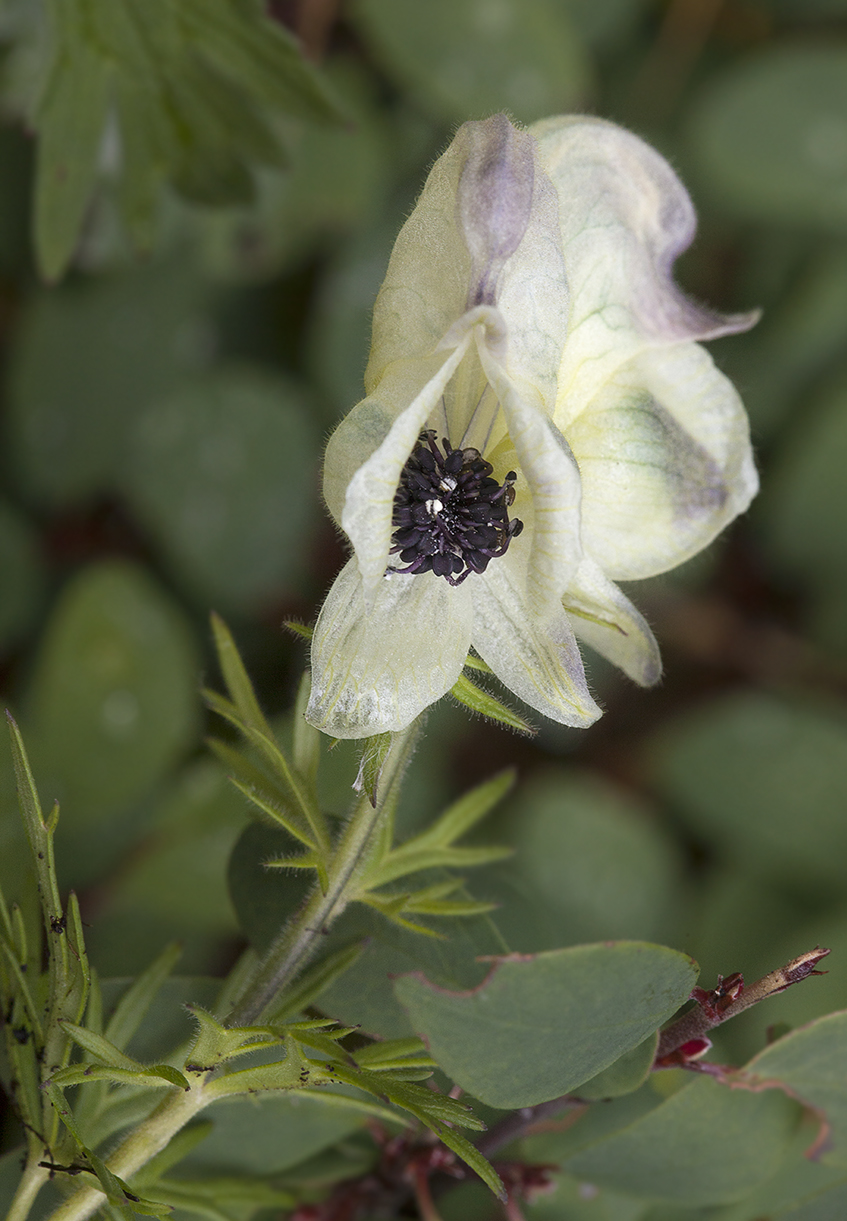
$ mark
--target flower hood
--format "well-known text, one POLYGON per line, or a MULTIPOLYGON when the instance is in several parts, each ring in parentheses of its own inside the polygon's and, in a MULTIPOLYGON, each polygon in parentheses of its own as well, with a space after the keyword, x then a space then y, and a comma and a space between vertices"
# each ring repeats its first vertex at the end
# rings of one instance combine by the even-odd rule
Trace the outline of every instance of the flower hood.
POLYGON ((657 681, 661 667, 655 641, 643 618, 612 582, 666 571, 696 553, 749 502, 757 487, 744 411, 733 388, 695 341, 746 328, 754 316, 721 318, 687 301, 671 281, 672 262, 693 238, 695 219, 687 193, 663 159, 635 136, 601 119, 553 118, 522 132, 500 115, 464 125, 430 174, 418 204, 399 234, 374 311, 373 342, 365 377, 367 396, 340 422, 327 447, 324 476, 326 505, 354 548, 322 607, 313 638, 310 721, 336 737, 360 737, 404 727, 455 684, 471 645, 507 687, 542 714, 567 725, 587 726, 601 714, 586 686, 577 635, 644 685, 657 681))

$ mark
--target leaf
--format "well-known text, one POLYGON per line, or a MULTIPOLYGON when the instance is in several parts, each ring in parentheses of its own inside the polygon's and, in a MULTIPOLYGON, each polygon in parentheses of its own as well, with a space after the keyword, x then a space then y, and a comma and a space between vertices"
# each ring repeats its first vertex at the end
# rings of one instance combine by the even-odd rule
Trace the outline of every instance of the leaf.
POLYGON ((104 1161, 91 1150, 85 1149, 85 1153, 92 1166, 96 1180, 109 1202, 125 1213, 129 1205, 133 1212, 151 1216, 168 1216, 172 1210, 170 1205, 139 1197, 131 1191, 125 1182, 109 1170, 104 1161))
POLYGON ((344 1081, 379 1097, 385 1096, 394 1104, 408 1111, 433 1130, 447 1146, 472 1167, 493 1192, 502 1198, 504 1193, 500 1178, 481 1153, 453 1128, 457 1126, 479 1130, 485 1125, 470 1112, 470 1108, 446 1096, 431 1092, 417 1085, 396 1080, 389 1074, 376 1074, 360 1069, 353 1069, 345 1064, 332 1063, 326 1066, 331 1073, 344 1081))
POLYGON ((189 1089, 188 1080, 175 1069, 168 1065, 139 1066, 134 1068, 118 1067, 108 1064, 76 1064, 67 1068, 61 1069, 52 1074, 50 1079, 55 1085, 63 1088, 74 1085, 101 1082, 111 1082, 122 1085, 173 1086, 182 1089, 189 1089))
POLYGON ((191 1049, 190 1057, 186 1063, 186 1071, 197 1073, 206 1073, 233 1058, 257 1050, 280 1045, 286 1042, 286 1036, 279 1034, 269 1026, 226 1027, 197 1004, 189 1004, 185 1006, 199 1024, 199 1031, 191 1049))
POLYGON ((679 881, 683 867, 677 846, 650 807, 604 777, 591 772, 550 767, 538 773, 522 785, 507 832, 515 854, 513 863, 486 878, 485 897, 500 901, 497 923, 509 945, 532 951, 616 938, 660 940, 678 928, 679 881))
POLYGON ((436 988, 420 975, 405 976, 394 983, 395 993, 408 1012, 411 1023, 443 1070, 469 1093, 489 1105, 505 1108, 528 1106, 571 1092, 642 1042, 668 1018, 688 996, 697 973, 689 957, 663 947, 636 942, 618 942, 497 959, 485 981, 471 992, 455 993, 436 988))
POLYGON ((150 247, 152 240, 159 183, 166 177, 189 197, 213 204, 243 201, 252 191, 251 161, 279 163, 280 155, 265 112, 270 109, 326 121, 343 117, 316 69, 303 60, 292 37, 258 7, 231 0, 114 0, 111 4, 54 2, 48 6, 53 54, 36 120, 39 142, 36 200, 36 233, 39 262, 48 279, 61 275, 73 253, 94 187, 102 140, 114 89, 118 101, 113 116, 122 146, 118 188, 124 219, 139 247, 150 247))
MULTIPOLYGON (((205 213, 201 233, 203 263, 214 277, 229 283, 265 283, 286 271, 294 271, 316 253, 323 254, 339 245, 338 238, 357 233, 378 212, 394 178, 385 114, 378 106, 371 69, 358 58, 343 53, 324 60, 328 80, 347 113, 347 123, 307 128, 286 124, 284 140, 288 163, 285 173, 259 173, 256 180, 256 199, 252 206, 205 213)), ((332 351, 332 365, 339 357, 330 341, 320 344, 324 352, 332 351)), ((345 409, 356 400, 357 394, 345 403, 345 409)), ((361 383, 361 365, 356 370, 361 383)))
POLYGON ((218 660, 229 695, 244 724, 260 731, 268 736, 272 736, 270 728, 256 698, 252 684, 244 666, 233 637, 226 623, 217 613, 213 612, 211 616, 211 623, 218 660))
MULTIPOLYGON (((180 1175, 208 1176, 234 1174, 266 1177, 280 1174, 362 1128, 369 1114, 357 1098, 334 1099, 323 1089, 312 1092, 297 1091, 234 1096, 213 1104, 208 1113, 214 1125, 210 1135, 184 1159, 180 1166, 180 1175)), ((384 1120, 387 1108, 382 1105, 380 1118, 384 1120)))
MULTIPOLYGON (((303 824, 303 820, 292 815, 291 806, 282 787, 243 752, 218 739, 208 739, 207 744, 227 770, 232 784, 264 817, 262 821, 283 829, 293 839, 313 850, 314 841, 309 831, 303 824)), ((217 712, 221 707, 220 698, 206 692, 204 696, 210 708, 217 712)))
MULTIPOLYGON (((326 821, 317 804, 315 796, 301 776, 292 767, 287 758, 273 737, 245 723, 231 704, 213 692, 205 691, 204 697, 210 708, 236 726, 244 735, 249 743, 257 748, 281 789, 286 805, 302 823, 309 827, 314 835, 314 840, 304 840, 302 831, 292 832, 311 847, 319 846, 326 848, 329 844, 329 834, 326 821)), ((273 806, 265 811, 273 817, 273 806)), ((226 750, 217 752, 221 758, 226 754, 226 750)), ((281 817, 277 814, 275 820, 279 822, 281 817)))
POLYGON ((195 40, 209 60, 224 74, 230 76, 255 97, 273 107, 311 119, 337 120, 343 116, 317 70, 304 60, 294 39, 281 24, 270 19, 254 6, 246 6, 235 0, 182 0, 180 15, 184 21, 189 41, 195 40))
POLYGON ((77 1045, 104 1064, 114 1067, 131 1070, 136 1070, 143 1067, 138 1062, 127 1056, 117 1047, 106 1038, 92 1030, 64 1021, 63 1027, 77 1045))
POLYGON ((709 702, 677 722, 655 740, 654 756, 659 785, 690 828, 748 872, 768 876, 819 897, 822 885, 839 895, 844 874, 838 863, 847 852, 847 823, 842 815, 847 801, 847 717, 830 705, 819 705, 751 691, 741 692, 709 702))
MULTIPOLYGON (((312 408, 305 386, 283 376, 271 374, 257 364, 217 365, 213 372, 188 377, 168 393, 145 402, 132 424, 123 491, 142 526, 148 531, 176 579, 202 608, 212 603, 227 614, 257 613, 301 581, 308 556, 311 524, 318 508, 311 473, 319 456, 319 436, 312 422, 312 408)), ((252 719, 231 690, 232 697, 250 727, 267 733, 267 727, 252 719)), ((219 649, 225 646, 215 631, 219 649)))
POLYGON ((49 7, 54 29, 55 48, 46 86, 36 119, 39 131, 35 194, 35 240, 37 260, 42 274, 49 281, 59 279, 76 249, 80 231, 95 184, 98 154, 105 129, 112 73, 110 66, 85 39, 77 5, 69 5, 53 0, 49 7))
POLYGON ((216 328, 212 314, 213 294, 188 259, 152 260, 129 271, 74 279, 54 289, 31 292, 22 303, 15 343, 10 350, 9 413, 10 445, 25 492, 49 506, 86 504, 90 498, 113 492, 123 494, 128 466, 131 430, 138 413, 170 391, 175 382, 207 366, 216 328))
POLYGON ((614 1062, 606 1069, 580 1086, 578 1092, 580 1098, 589 1101, 613 1098, 635 1092, 648 1078, 652 1070, 658 1044, 658 1032, 654 1032, 641 1043, 614 1062))
POLYGON ((381 886, 412 873, 433 868, 449 868, 466 869, 504 859, 512 855, 513 850, 508 847, 491 846, 469 847, 422 847, 416 852, 413 841, 392 852, 380 865, 367 875, 365 883, 369 888, 381 886))
POLYGON ((61 903, 55 866, 54 835, 58 819, 58 808, 54 807, 49 819, 45 822, 29 761, 20 731, 11 714, 7 711, 18 799, 31 856, 33 868, 37 879, 44 923, 47 933, 65 928, 65 917, 61 903))
POLYGON ((435 1067, 434 1062, 419 1038, 407 1038, 374 1042, 355 1051, 355 1059, 358 1064, 371 1070, 385 1070, 395 1066, 411 1065, 423 1067, 435 1067))
MULTIPOLYGON (((804 416, 803 429, 786 436, 776 455, 768 512, 763 523, 764 535, 772 561, 786 576, 806 582, 816 589, 842 591, 847 583, 847 568, 839 530, 847 505, 841 473, 847 453, 847 428, 844 423, 847 406, 847 382, 840 380, 832 384, 804 416)), ((844 304, 834 302, 829 314, 843 324, 847 315, 847 289, 844 304)), ((847 283, 847 262, 845 258, 839 267, 841 288, 847 283)), ((844 332, 836 340, 840 352, 844 347, 844 332)))
POLYGON ((844 195, 845 167, 843 152, 844 125, 847 120, 847 51, 838 44, 814 46, 790 41, 782 45, 771 46, 740 60, 728 71, 711 79, 694 107, 688 134, 704 181, 715 196, 738 214, 762 221, 805 225, 817 230, 844 232, 847 227, 847 202, 844 195))
POLYGON ((424 7, 411 0, 359 0, 351 13, 358 30, 385 70, 404 89, 412 92, 435 118, 450 123, 485 117, 498 110, 507 110, 525 123, 548 114, 566 112, 577 106, 588 82, 588 66, 562 5, 545 0, 507 0, 496 7, 453 4, 446 0, 432 0, 424 7))
POLYGON ((473 683, 466 675, 462 674, 449 692, 453 698, 472 711, 528 735, 534 735, 535 731, 530 724, 489 693, 473 683))
POLYGON ((398 851, 404 851, 413 846, 445 846, 460 838, 470 830, 494 808, 514 785, 517 773, 514 768, 509 768, 465 793, 456 801, 423 833, 402 846, 398 851))
MULTIPOLYGON (((140 567, 113 560, 83 569, 64 589, 41 645, 30 688, 29 727, 40 783, 63 800, 63 819, 59 834, 74 881, 93 879, 120 842, 118 835, 103 836, 103 824, 146 796, 194 740, 198 710, 195 689, 197 666, 193 640, 181 612, 140 567), (69 862, 71 841, 76 851, 69 862)), ((123 836, 138 832, 126 823, 123 836)))
POLYGON ((316 784, 320 759, 321 733, 305 720, 305 712, 309 698, 311 685, 310 672, 306 669, 301 679, 296 699, 293 716, 292 747, 292 755, 295 768, 314 789, 316 784))
POLYGON ((160 1180, 149 1190, 152 1196, 183 1212, 208 1218, 212 1221, 231 1221, 232 1216, 231 1209, 246 1209, 250 1215, 258 1209, 272 1209, 291 1208, 297 1202, 292 1193, 275 1187, 269 1183, 248 1179, 211 1177, 203 1180, 160 1180))
POLYGON ((181 944, 173 943, 166 947, 153 963, 133 982, 120 999, 105 1029, 104 1035, 116 1048, 124 1049, 141 1024, 160 988, 173 969, 181 954, 181 944))
POLYGON ((847 1011, 827 1015, 781 1038, 756 1056, 732 1079, 753 1089, 761 1089, 780 1084, 794 1097, 813 1107, 823 1126, 819 1138, 822 1160, 828 1164, 847 1167, 847 1082, 841 1069, 847 1055, 847 1011))
POLYGON ((372 806, 376 807, 377 801, 379 779, 393 741, 394 736, 390 731, 364 740, 359 772, 353 787, 356 792, 366 792, 372 806))
POLYGON ((326 989, 355 963, 361 954, 365 944, 361 942, 356 942, 324 957, 301 973, 293 984, 285 989, 284 1004, 272 1013, 271 1020, 278 1022, 301 1012, 316 1001, 326 989))
POLYGON ((563 1168, 569 1173, 616 1191, 630 1193, 638 1198, 678 1204, 688 1208, 733 1202, 776 1173, 799 1120, 798 1106, 776 1091, 754 1094, 728 1088, 702 1076, 678 1091, 660 1106, 604 1140, 600 1140, 564 1162, 563 1168))

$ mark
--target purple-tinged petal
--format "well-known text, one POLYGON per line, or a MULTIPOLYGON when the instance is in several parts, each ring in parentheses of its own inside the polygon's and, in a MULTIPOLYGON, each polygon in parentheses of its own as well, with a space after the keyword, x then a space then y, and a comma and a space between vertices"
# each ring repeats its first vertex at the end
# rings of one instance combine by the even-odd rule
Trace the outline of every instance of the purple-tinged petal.
POLYGON ((747 329, 756 321, 758 314, 723 316, 688 299, 672 281, 672 266, 677 256, 691 244, 697 220, 686 190, 663 157, 633 134, 605 120, 582 117, 560 117, 541 121, 530 129, 539 144, 542 164, 559 195, 562 243, 571 297, 570 325, 560 370, 556 419, 564 430, 617 368, 646 347, 688 340, 703 340, 747 329))
POLYGON ((646 578, 677 566, 706 546, 733 518, 746 509, 758 487, 744 409, 730 381, 717 370, 707 352, 696 344, 684 344, 648 351, 618 371, 566 432, 580 470, 582 485, 582 541, 585 551, 613 580, 646 578))

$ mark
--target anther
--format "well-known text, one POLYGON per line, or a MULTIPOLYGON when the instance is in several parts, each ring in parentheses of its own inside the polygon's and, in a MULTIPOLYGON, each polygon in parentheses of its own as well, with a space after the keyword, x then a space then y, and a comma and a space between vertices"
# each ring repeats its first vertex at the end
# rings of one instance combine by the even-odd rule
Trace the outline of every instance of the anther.
POLYGON ((406 568, 389 568, 389 572, 419 574, 431 571, 455 586, 461 584, 472 572, 483 573, 492 559, 504 555, 512 539, 521 533, 524 524, 518 519, 509 520, 508 508, 514 502, 516 473, 509 470, 502 485, 493 476, 493 467, 473 448, 455 450, 446 437, 439 446, 436 432, 429 430, 422 433, 403 470, 395 497, 391 554, 398 554, 406 568))

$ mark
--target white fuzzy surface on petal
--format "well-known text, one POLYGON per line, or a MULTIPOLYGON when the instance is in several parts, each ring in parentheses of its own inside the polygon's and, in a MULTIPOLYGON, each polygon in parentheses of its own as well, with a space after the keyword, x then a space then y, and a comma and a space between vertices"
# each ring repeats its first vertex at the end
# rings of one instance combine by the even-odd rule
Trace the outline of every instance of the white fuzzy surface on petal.
POLYGON ((582 476, 582 541, 586 552, 613 579, 640 579, 674 568, 701 550, 736 516, 747 508, 758 486, 749 440, 747 418, 735 389, 698 344, 683 344, 667 349, 652 349, 618 371, 566 433, 582 476))
POLYGON ((502 368, 479 339, 478 348, 483 368, 500 402, 519 463, 519 469, 531 497, 533 513, 529 538, 520 537, 512 547, 525 553, 529 542, 525 596, 534 613, 544 619, 556 610, 582 556, 580 540, 580 483, 578 469, 567 443, 548 416, 525 400, 502 368))
POLYGON ((474 600, 473 645, 501 682, 527 704, 546 717, 569 726, 583 728, 593 723, 602 714, 587 688, 581 657, 571 625, 562 608, 544 621, 532 612, 505 562, 495 562, 482 574, 474 578, 474 600))
POLYGON ((755 322, 757 314, 722 316, 686 298, 671 280, 674 259, 691 244, 696 225, 695 214, 686 190, 664 158, 635 135, 602 119, 575 116, 546 119, 529 129, 539 143, 541 163, 558 191, 563 252, 571 297, 570 324, 560 366, 556 419, 564 432, 620 365, 648 346, 713 337, 746 329, 755 322))
POLYGON ((655 637, 641 614, 594 562, 586 558, 581 564, 573 581, 564 598, 564 607, 570 617, 577 637, 622 670, 640 686, 652 686, 661 677, 661 659, 655 637))
POLYGON ((454 686, 465 662, 471 638, 472 598, 468 583, 455 589, 432 574, 391 576, 382 580, 371 605, 366 606, 362 582, 355 560, 350 560, 338 575, 320 612, 312 642, 312 689, 306 717, 316 727, 337 738, 359 738, 401 729, 454 686))

